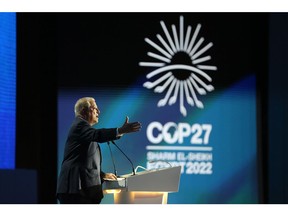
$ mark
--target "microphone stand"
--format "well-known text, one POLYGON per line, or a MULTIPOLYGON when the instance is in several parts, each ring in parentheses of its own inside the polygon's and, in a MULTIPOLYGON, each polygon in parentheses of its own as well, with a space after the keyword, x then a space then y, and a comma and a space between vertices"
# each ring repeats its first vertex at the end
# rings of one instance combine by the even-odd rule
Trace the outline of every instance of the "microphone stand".
POLYGON ((124 156, 128 159, 131 164, 132 168, 132 172, 134 176, 135 174, 135 170, 134 166, 132 162, 126 154, 122 151, 120 147, 119 148, 117 144, 116 146, 116 143, 112 140, 111 142, 121 151, 124 156))
POLYGON ((110 144, 109 140, 107 143, 109 148, 110 154, 111 156, 114 169, 114 173, 118 178, 116 167, 115 166, 114 157, 113 157, 110 145, 110 144))

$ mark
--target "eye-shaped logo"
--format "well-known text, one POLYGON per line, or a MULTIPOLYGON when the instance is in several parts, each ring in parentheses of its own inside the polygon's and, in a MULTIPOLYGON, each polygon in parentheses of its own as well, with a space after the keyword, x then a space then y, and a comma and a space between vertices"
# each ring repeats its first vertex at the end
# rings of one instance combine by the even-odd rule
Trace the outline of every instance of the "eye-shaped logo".
POLYGON ((140 62, 139 65, 145 67, 156 68, 147 74, 145 78, 153 80, 144 83, 143 86, 149 89, 154 89, 154 93, 161 93, 166 91, 165 97, 158 101, 157 107, 165 106, 168 102, 169 105, 175 104, 179 96, 179 110, 183 116, 187 116, 187 111, 185 107, 185 101, 190 105, 203 109, 204 107, 203 103, 197 98, 197 95, 204 95, 208 92, 213 91, 214 87, 210 83, 212 82, 212 78, 204 72, 206 71, 216 71, 218 67, 209 65, 205 63, 211 59, 211 56, 205 54, 214 44, 211 42, 203 46, 204 39, 203 37, 199 38, 198 35, 202 24, 198 24, 192 34, 192 28, 189 24, 185 34, 184 25, 184 17, 180 15, 179 30, 177 31, 176 27, 173 23, 172 28, 173 37, 169 32, 164 22, 160 21, 165 36, 165 40, 160 34, 157 34, 158 44, 147 38, 144 40, 155 49, 157 53, 149 52, 146 54, 155 60, 148 62, 140 62))

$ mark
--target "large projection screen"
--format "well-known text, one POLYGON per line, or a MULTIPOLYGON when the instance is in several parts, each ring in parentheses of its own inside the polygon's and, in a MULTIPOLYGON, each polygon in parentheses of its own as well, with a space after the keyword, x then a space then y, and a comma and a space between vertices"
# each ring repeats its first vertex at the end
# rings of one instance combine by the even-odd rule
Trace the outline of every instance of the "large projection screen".
POLYGON ((16 13, 10 12, 0 12, 0 77, 0 89, 1 93, 0 100, 0 119, 1 123, 0 128, 0 135, 1 139, 0 144, 0 169, 15 169, 15 161, 16 119, 16 13))
MULTIPOLYGON (((58 63, 59 67, 58 76, 59 87, 58 96, 58 173, 62 161, 65 142, 69 127, 74 117, 73 107, 77 99, 84 96, 94 96, 101 111, 97 128, 122 126, 126 116, 132 121, 140 121, 142 125, 141 132, 124 136, 115 142, 133 162, 134 167, 140 166, 148 170, 177 165, 182 167, 179 191, 175 193, 169 193, 168 204, 226 204, 259 203, 259 174, 257 130, 257 78, 267 73, 263 63, 266 57, 266 26, 263 20, 265 14, 247 13, 71 13, 58 15, 58 63)), ((131 173, 131 164, 117 148, 111 146, 118 175, 131 173)), ((103 171, 115 172, 107 143, 101 143, 103 171)), ((113 203, 113 195, 106 195, 101 203, 113 203)))

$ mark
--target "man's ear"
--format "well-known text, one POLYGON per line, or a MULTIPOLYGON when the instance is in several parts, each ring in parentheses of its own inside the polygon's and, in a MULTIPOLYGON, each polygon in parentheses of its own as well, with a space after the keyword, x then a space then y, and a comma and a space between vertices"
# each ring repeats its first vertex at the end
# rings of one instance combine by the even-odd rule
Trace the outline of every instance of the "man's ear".
POLYGON ((84 107, 81 111, 80 113, 82 117, 83 115, 83 118, 87 119, 86 118, 88 117, 88 113, 89 109, 86 107, 84 107))

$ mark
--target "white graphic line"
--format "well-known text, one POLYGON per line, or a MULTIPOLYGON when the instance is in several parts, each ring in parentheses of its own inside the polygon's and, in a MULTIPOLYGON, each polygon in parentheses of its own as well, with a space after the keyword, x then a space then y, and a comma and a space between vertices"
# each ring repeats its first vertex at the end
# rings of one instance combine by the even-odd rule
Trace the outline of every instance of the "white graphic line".
POLYGON ((162 20, 160 23, 165 34, 168 40, 173 51, 176 52, 176 49, 172 40, 168 31, 164 22, 162 20))
POLYGON ((187 53, 189 53, 191 50, 193 46, 197 36, 200 30, 201 26, 201 24, 198 24, 194 33, 191 40, 189 45, 187 49, 187 53))
POLYGON ((217 70, 217 67, 215 66, 199 65, 197 65, 197 68, 205 70, 217 70))
POLYGON ((173 79, 173 81, 169 88, 169 89, 166 94, 165 96, 166 97, 160 100, 159 101, 157 105, 158 107, 165 106, 167 102, 169 97, 170 97, 172 91, 177 81, 175 80, 177 79, 173 79))
POLYGON ((183 27, 184 29, 184 20, 183 16, 180 16, 180 50, 183 50, 183 42, 184 38, 183 40, 184 35, 183 37, 184 32, 183 27))
POLYGON ((176 26, 174 25, 172 25, 172 29, 174 38, 175 45, 176 47, 176 51, 179 51, 180 47, 179 46, 179 40, 177 34, 176 26))
POLYGON ((186 146, 154 146, 148 145, 147 147, 146 145, 146 150, 175 150, 190 151, 188 150, 193 151, 211 151, 214 149, 211 147, 200 147, 190 146, 192 147, 186 146))
POLYGON ((168 53, 155 43, 148 38, 143 39, 146 41, 144 42, 146 42, 152 46, 168 58, 169 58, 169 59, 173 57, 168 53))
POLYGON ((191 62, 195 65, 195 64, 199 64, 199 63, 207 61, 211 59, 211 56, 206 56, 198 59, 196 59, 191 62))
POLYGON ((171 49, 167 44, 163 38, 162 39, 161 35, 157 34, 157 37, 159 40, 170 54, 172 55, 170 56, 174 55, 174 53, 171 49))
POLYGON ((162 67, 166 64, 164 63, 162 63, 148 62, 140 62, 139 65, 141 66, 156 67, 162 67))
POLYGON ((184 83, 184 87, 186 98, 186 100, 188 103, 189 104, 192 106, 194 106, 194 102, 192 98, 190 96, 189 91, 187 85, 188 85, 187 82, 189 81, 185 81, 184 83))
POLYGON ((148 52, 147 55, 151 57, 155 58, 159 60, 161 60, 167 63, 170 63, 171 62, 170 59, 164 57, 151 52, 148 52))
POLYGON ((146 82, 142 85, 147 88, 152 88, 154 87, 163 81, 168 78, 172 75, 172 72, 170 72, 166 74, 155 81, 153 82, 146 82))
MULTIPOLYGON (((192 57, 193 55, 198 49, 203 42, 204 41, 204 37, 201 37, 192 50, 192 51, 188 54, 192 57)), ((190 59, 194 60, 192 58, 190 59)))
POLYGON ((192 56, 192 60, 196 59, 198 57, 208 50, 209 48, 213 46, 213 43, 211 42, 208 44, 203 48, 195 54, 192 56))
POLYGON ((160 73, 170 70, 183 69, 192 71, 197 73, 201 75, 207 79, 207 80, 211 82, 212 80, 212 78, 204 72, 195 67, 186 65, 176 64, 174 65, 169 65, 155 70, 146 75, 147 78, 149 79, 154 76, 160 73))
POLYGON ((190 26, 188 26, 186 34, 185 41, 183 49, 185 51, 187 51, 188 41, 189 40, 192 27, 190 26))

